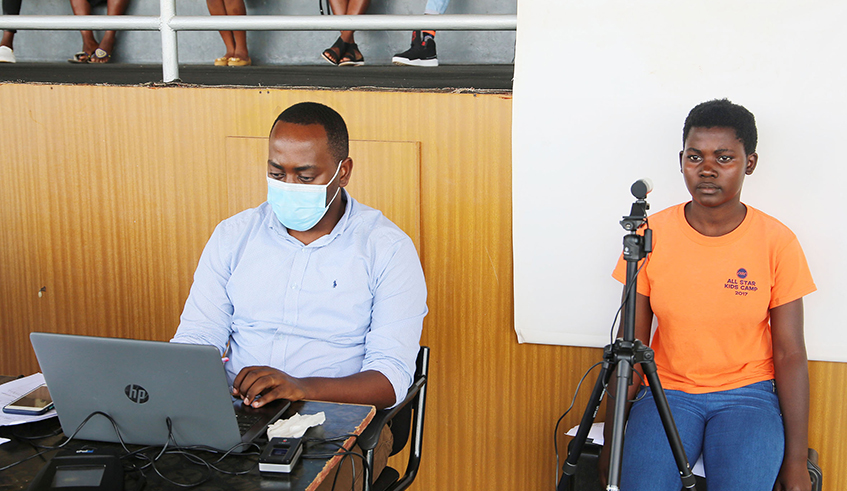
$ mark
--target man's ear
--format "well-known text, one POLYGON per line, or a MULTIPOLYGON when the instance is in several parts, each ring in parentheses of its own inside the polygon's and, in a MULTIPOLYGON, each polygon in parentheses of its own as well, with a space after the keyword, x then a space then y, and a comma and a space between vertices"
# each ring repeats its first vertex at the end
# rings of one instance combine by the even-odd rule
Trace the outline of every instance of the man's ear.
POLYGON ((684 152, 681 150, 679 153, 679 161, 680 171, 682 174, 683 170, 683 156, 684 152))
POLYGON ((346 157, 339 165, 341 168, 339 172, 339 186, 344 188, 348 184, 352 173, 353 165, 353 161, 350 157, 346 157))
POLYGON ((745 171, 745 175, 751 175, 754 171, 757 165, 758 156, 755 152, 747 156, 747 161, 745 171))

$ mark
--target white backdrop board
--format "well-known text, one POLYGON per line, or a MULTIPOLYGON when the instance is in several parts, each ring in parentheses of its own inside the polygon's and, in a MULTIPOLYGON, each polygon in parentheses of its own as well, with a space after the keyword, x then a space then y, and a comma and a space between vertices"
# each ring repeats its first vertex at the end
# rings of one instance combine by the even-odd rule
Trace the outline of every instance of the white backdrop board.
POLYGON ((682 125, 689 110, 702 101, 725 97, 748 108, 757 117, 759 166, 745 182, 741 200, 781 220, 795 232, 804 248, 818 291, 805 298, 806 339, 810 360, 847 361, 847 324, 844 319, 847 267, 844 190, 847 186, 847 164, 839 153, 847 134, 847 36, 843 35, 847 3, 833 0, 748 0, 743 2, 719 0, 579 0, 559 2, 519 0, 513 111, 513 216, 515 327, 520 342, 601 347, 609 342, 613 318, 620 302, 621 285, 610 277, 625 233, 618 223, 633 201, 629 186, 640 177, 651 177, 656 187, 648 197, 652 213, 690 199, 679 171, 682 125))

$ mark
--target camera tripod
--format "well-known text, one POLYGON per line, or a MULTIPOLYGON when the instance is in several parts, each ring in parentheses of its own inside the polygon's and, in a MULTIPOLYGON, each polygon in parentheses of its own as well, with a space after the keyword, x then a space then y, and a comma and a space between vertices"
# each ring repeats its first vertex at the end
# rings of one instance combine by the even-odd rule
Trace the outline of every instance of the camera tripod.
POLYGON ((631 383, 633 369, 638 363, 642 366, 678 468, 683 487, 688 490, 695 490, 695 479, 691 471, 663 389, 657 373, 653 350, 635 338, 635 320, 638 262, 652 252, 652 233, 647 223, 647 212, 649 205, 645 200, 651 186, 641 179, 632 185, 631 192, 636 198, 629 215, 624 217, 620 224, 628 233, 623 240, 623 256, 627 263, 623 323, 623 338, 619 338, 612 344, 605 346, 602 366, 563 469, 563 478, 559 487, 560 491, 568 490, 576 472, 576 465, 600 405, 605 390, 615 369, 617 373, 616 392, 611 442, 606 441, 604 445, 611 445, 609 472, 606 491, 620 491, 621 466, 624 437, 624 429, 628 387, 631 383), (636 234, 643 227, 643 235, 636 234))

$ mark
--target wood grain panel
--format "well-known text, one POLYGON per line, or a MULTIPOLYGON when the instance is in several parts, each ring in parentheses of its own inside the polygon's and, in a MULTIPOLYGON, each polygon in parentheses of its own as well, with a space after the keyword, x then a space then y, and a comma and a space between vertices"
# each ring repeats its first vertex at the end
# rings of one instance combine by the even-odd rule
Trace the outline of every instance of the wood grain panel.
MULTIPOLYGON (((264 140, 277 114, 293 103, 309 100, 330 104, 346 118, 354 144, 355 181, 376 162, 416 162, 416 170, 403 168, 400 175, 355 190, 355 197, 378 203, 390 189, 419 189, 419 194, 391 200, 418 209, 409 214, 417 224, 429 294, 423 341, 432 347, 431 375, 422 467, 413 489, 504 490, 543 490, 552 488, 556 473, 552 426, 569 404, 582 374, 601 357, 599 349, 518 344, 513 329, 511 218, 511 99, 505 95, 291 90, 64 86, 0 84, 4 123, 0 138, 0 319, 0 373, 28 373, 38 369, 26 336, 34 329, 167 340, 174 332, 200 253, 214 226, 236 210, 262 201, 265 190, 261 178, 267 148, 258 149, 257 179, 251 186, 232 178, 245 175, 231 165, 252 165, 230 146, 234 138, 264 140), (48 290, 40 299, 36 292, 42 285, 48 290)), ((847 364, 811 362, 812 395, 810 437, 820 454, 826 490, 846 488, 847 364)), ((578 422, 594 380, 593 372, 561 427, 562 433, 578 422)), ((598 313, 598 323, 609 324, 612 313, 598 313)))

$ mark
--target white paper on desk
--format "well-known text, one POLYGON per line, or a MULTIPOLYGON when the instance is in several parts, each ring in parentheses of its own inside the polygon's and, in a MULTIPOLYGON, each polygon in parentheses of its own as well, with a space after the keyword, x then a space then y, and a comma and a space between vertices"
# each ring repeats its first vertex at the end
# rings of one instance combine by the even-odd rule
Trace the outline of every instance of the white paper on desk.
MULTIPOLYGON (((595 444, 603 446, 604 442, 604 422, 599 423, 594 423, 589 431, 588 438, 592 440, 595 444)), ((692 473, 698 476, 705 477, 705 472, 703 464, 703 458, 701 454, 692 469, 692 473)), ((566 434, 568 436, 575 437, 579 427, 578 425, 569 430, 566 434)))
MULTIPOLYGON (((43 374, 39 372, 32 375, 14 380, 0 385, 0 407, 3 407, 45 383, 43 374)), ((10 414, 0 411, 0 426, 5 426, 14 425, 38 421, 58 416, 54 408, 49 411, 40 415, 28 415, 10 414)))
POLYGON ((308 428, 320 425, 325 422, 325 413, 322 411, 312 415, 301 415, 297 413, 289 419, 277 421, 268 427, 267 434, 269 439, 276 437, 285 438, 299 438, 303 436, 308 428))

